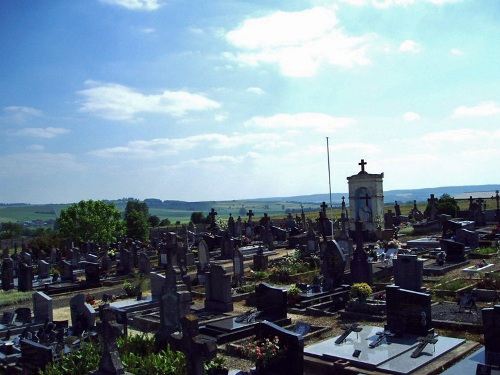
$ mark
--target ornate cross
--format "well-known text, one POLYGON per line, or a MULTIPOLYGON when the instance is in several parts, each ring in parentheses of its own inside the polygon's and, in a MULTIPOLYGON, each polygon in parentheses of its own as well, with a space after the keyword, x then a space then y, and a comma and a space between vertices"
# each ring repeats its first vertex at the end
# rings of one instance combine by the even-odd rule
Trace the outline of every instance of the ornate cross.
POLYGON ((363 160, 365 159, 361 159, 361 162, 357 164, 361 166, 361 172, 365 172, 365 168, 363 167, 368 163, 363 160))

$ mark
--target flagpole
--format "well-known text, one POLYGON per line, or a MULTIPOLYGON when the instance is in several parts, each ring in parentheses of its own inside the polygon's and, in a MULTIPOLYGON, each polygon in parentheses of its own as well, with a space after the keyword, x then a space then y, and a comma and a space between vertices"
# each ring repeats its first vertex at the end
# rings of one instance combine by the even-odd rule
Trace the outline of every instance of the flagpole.
POLYGON ((330 206, 331 210, 332 221, 331 219, 331 233, 332 241, 334 238, 334 221, 332 200, 331 181, 330 165, 329 148, 329 139, 330 138, 326 137, 327 147, 328 171, 329 189, 330 206))

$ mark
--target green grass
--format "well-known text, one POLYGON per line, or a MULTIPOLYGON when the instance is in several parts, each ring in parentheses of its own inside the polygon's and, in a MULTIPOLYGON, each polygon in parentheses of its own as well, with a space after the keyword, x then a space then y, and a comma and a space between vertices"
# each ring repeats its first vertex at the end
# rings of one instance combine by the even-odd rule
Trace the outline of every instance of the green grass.
POLYGON ((6 291, 0 290, 0 307, 11 305, 13 305, 24 302, 29 301, 32 299, 33 292, 20 292, 16 290, 12 290, 6 291))

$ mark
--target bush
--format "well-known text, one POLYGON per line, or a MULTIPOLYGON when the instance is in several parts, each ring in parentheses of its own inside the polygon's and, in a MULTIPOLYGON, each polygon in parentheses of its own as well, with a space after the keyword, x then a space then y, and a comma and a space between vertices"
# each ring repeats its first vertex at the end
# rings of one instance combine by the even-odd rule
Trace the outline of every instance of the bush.
POLYGON ((350 297, 354 299, 355 298, 361 301, 366 300, 372 293, 372 288, 366 283, 356 283, 354 284, 353 284, 350 290, 350 297))

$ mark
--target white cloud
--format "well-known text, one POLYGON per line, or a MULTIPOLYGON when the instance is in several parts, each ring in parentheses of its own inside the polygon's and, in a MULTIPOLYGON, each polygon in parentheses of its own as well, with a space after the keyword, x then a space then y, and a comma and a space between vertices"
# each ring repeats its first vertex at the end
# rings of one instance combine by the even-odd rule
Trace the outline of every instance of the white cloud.
POLYGON ((248 87, 246 91, 250 93, 257 94, 257 95, 261 95, 265 94, 265 91, 258 87, 248 87))
POLYGON ((458 2, 463 0, 341 0, 343 3, 347 3, 351 5, 358 6, 372 5, 378 8, 388 8, 394 6, 407 6, 415 4, 418 2, 425 2, 437 5, 442 5, 448 3, 453 3, 458 2))
POLYGON ((26 121, 29 118, 42 116, 43 112, 39 110, 32 107, 20 106, 9 106, 2 108, 6 114, 7 118, 19 123, 26 121))
POLYGON ((500 105, 492 101, 487 101, 489 102, 484 102, 472 107, 462 106, 455 108, 451 116, 452 118, 463 117, 480 117, 496 115, 500 114, 500 105))
POLYGON ((407 53, 411 53, 415 54, 421 52, 422 48, 420 44, 412 40, 405 40, 399 47, 399 51, 402 52, 407 53))
POLYGON ((490 136, 487 132, 481 131, 476 131, 472 129, 458 129, 454 130, 449 130, 437 132, 431 132, 421 137, 422 141, 427 142, 444 142, 448 143, 461 142, 468 142, 490 136))
POLYGON ((138 92, 128 87, 122 85, 111 83, 103 83, 91 81, 87 81, 86 85, 93 87, 77 92, 85 98, 80 111, 92 113, 97 116, 110 120, 135 120, 138 113, 162 113, 169 114, 173 116, 182 116, 191 111, 201 111, 219 108, 220 104, 208 98, 202 94, 195 94, 184 91, 163 91, 162 93, 149 95, 138 92))
POLYGON ((359 143, 340 143, 332 145, 331 148, 332 151, 340 151, 359 150, 368 153, 373 153, 381 151, 380 147, 374 144, 365 143, 361 143, 357 142, 359 143))
POLYGON ((357 65, 366 65, 370 63, 366 55, 366 51, 373 37, 366 35, 358 37, 347 36, 342 29, 336 27, 338 23, 334 9, 317 7, 297 12, 284 12, 280 11, 264 17, 247 19, 242 25, 226 34, 226 38, 231 44, 244 51, 233 55, 226 53, 225 56, 245 65, 256 66, 263 64, 278 64, 283 75, 301 77, 314 76, 322 64, 350 67, 357 65))
POLYGON ((43 153, 37 152, 35 153, 23 153, 0 156, 0 164, 3 166, 0 169, 0 177, 10 177, 14 176, 19 177, 26 176, 30 177, 39 176, 46 178, 53 175, 60 175, 62 170, 66 172, 75 171, 81 171, 87 168, 85 165, 80 163, 76 160, 75 156, 67 153, 43 153))
POLYGON ((415 121, 420 119, 420 115, 418 113, 414 112, 407 112, 403 114, 403 119, 406 121, 415 121))
POLYGON ((461 50, 457 48, 452 48, 450 51, 451 54, 455 56, 460 56, 464 54, 465 53, 461 50))
POLYGON ((288 131, 295 130, 299 130, 323 132, 330 132, 353 125, 356 121, 352 118, 340 117, 335 117, 320 113, 301 113, 297 114, 278 114, 268 117, 257 116, 253 118, 245 123, 245 127, 257 127, 272 130, 288 131))
POLYGON ((244 146, 252 148, 259 148, 265 145, 268 147, 281 147, 287 144, 281 141, 281 136, 277 134, 263 133, 258 133, 242 134, 236 133, 230 136, 216 133, 196 135, 183 138, 163 138, 153 139, 148 141, 142 140, 128 142, 125 146, 121 146, 90 151, 90 155, 98 157, 109 158, 120 157, 118 158, 146 159, 153 158, 158 159, 159 157, 176 155, 194 150, 223 149, 238 149, 244 146))
POLYGON ((15 133, 15 135, 20 136, 27 136, 43 138, 53 138, 63 134, 69 133, 69 130, 64 128, 46 127, 48 128, 25 128, 20 130, 15 133))
POLYGON ((31 151, 41 151, 45 150, 45 146, 36 144, 35 144, 28 146, 28 148, 27 149, 31 151))
POLYGON ((131 10, 138 10, 153 11, 158 9, 163 5, 163 1, 159 0, 100 0, 101 2, 113 5, 121 6, 131 10))

